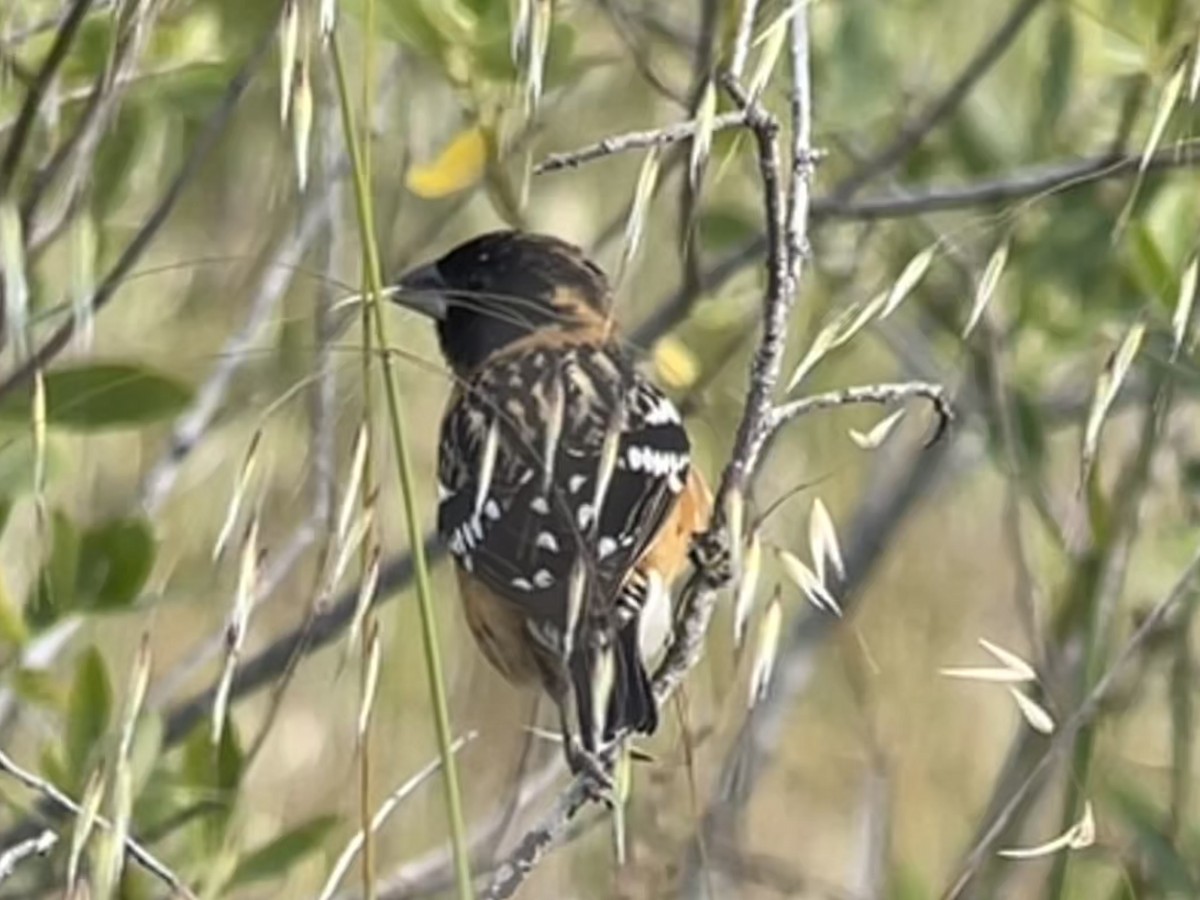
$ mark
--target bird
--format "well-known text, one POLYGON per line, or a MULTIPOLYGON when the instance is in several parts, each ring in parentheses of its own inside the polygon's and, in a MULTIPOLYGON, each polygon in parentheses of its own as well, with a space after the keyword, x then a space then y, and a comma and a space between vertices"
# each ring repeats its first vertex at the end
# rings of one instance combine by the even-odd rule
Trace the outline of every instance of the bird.
POLYGON ((691 458, 691 444, 680 413, 669 397, 637 369, 612 318, 613 291, 606 273, 577 246, 552 236, 519 229, 483 233, 399 277, 391 293, 400 305, 434 320, 440 349, 455 382, 439 425, 437 531, 453 559, 467 627, 489 664, 512 684, 539 684, 555 702, 567 761, 574 772, 601 776, 619 741, 633 734, 653 734, 659 721, 648 670, 650 657, 663 643, 670 621, 670 585, 683 570, 693 536, 703 530, 710 514, 711 494, 691 458))

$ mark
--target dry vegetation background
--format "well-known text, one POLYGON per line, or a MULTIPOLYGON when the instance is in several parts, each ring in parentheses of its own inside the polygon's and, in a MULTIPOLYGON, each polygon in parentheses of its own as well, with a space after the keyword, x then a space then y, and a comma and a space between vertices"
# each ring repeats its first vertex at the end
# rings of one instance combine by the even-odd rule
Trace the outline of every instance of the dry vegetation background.
MULTIPOLYGON (((934 246, 929 269, 902 306, 823 358, 792 395, 912 378, 944 384, 959 414, 951 433, 926 450, 933 417, 917 400, 879 450, 852 442, 887 414, 875 407, 836 409, 799 419, 774 446, 751 501, 757 513, 805 482, 762 526, 763 541, 806 558, 813 498, 829 507, 849 566, 841 620, 811 606, 768 551, 746 646, 734 648, 731 597, 718 607, 705 652, 636 771, 628 807, 629 861, 616 867, 609 818, 589 810, 525 886, 525 897, 1179 898, 1200 896, 1200 827, 1194 782, 1195 592, 1162 603, 1196 554, 1200 462, 1194 341, 1173 352, 1173 317, 1188 322, 1200 225, 1195 107, 1200 6, 1190 0, 818 0, 804 7, 811 29, 814 144, 824 152, 813 184, 812 249, 789 332, 785 376, 835 316, 891 287, 916 254, 934 246), (1004 685, 944 678, 941 667, 991 664, 980 637, 1029 659, 1039 679, 1020 688, 1053 717, 1054 734, 1033 731, 1004 685), (1103 430, 1095 467, 1080 476, 1085 424, 1118 346, 1145 331, 1103 430), (747 710, 760 619, 778 582, 783 627, 768 698, 747 710), (995 852, 1045 843, 1079 820, 1087 802, 1097 823, 1094 843, 1025 862, 995 852), (1007 265, 977 328, 961 337, 989 257, 1007 244, 1007 265)), ((288 53, 278 2, 3 0, 0 10, 0 254, 6 300, 0 375, 0 745, 10 761, 130 822, 131 833, 204 897, 315 897, 363 815, 357 738, 364 651, 335 616, 313 618, 365 402, 359 317, 331 305, 362 288, 361 253, 330 55, 318 32, 321 3, 301 0, 291 116, 280 123, 281 56, 288 53), (196 153, 177 200, 85 333, 48 362, 45 432, 21 364, 72 316, 87 330, 86 302, 196 153), (256 508, 266 561, 219 750, 209 739, 245 524, 256 508), (27 129, 19 116, 70 9, 88 5, 27 129), (119 747, 143 634, 153 658, 149 688, 123 765, 119 747), (212 560, 234 494, 245 497, 228 551, 212 560), (127 772, 131 816, 122 817, 118 770, 127 772)), ((534 0, 345 0, 337 15, 354 103, 370 100, 370 182, 386 277, 503 222, 552 232, 590 248, 612 273, 620 268, 644 150, 534 176, 537 162, 607 136, 705 117, 705 84, 728 61, 743 4, 721 0, 534 0), (529 60, 511 61, 514 10, 551 18, 541 102, 528 116, 529 60)), ((689 190, 687 142, 664 148, 639 251, 618 282, 618 313, 655 376, 687 403, 699 467, 716 479, 741 410, 763 293, 762 193, 749 134, 736 128, 715 133, 700 190, 689 190)), ((438 560, 433 586, 453 733, 479 732, 457 757, 479 873, 554 801, 558 748, 527 737, 535 700, 496 681, 465 632, 448 567, 438 560)), ((437 756, 418 613, 403 561, 408 542, 378 382, 369 393, 384 575, 377 611, 380 671, 369 736, 368 809, 437 756)), ((369 862, 380 897, 451 894, 445 807, 436 776, 403 802, 377 836, 369 862)), ((387 312, 426 528, 433 523, 435 425, 449 385, 426 323, 387 312)), ((59 844, 0 881, 0 897, 62 896, 74 829, 34 791, 1 777, 3 849, 50 828, 59 844)), ((769 56, 789 4, 761 2, 746 75, 769 56)), ((787 123, 788 53, 778 57, 762 97, 787 123)), ((120 896, 163 896, 163 883, 130 865, 120 896)), ((356 555, 326 605, 353 601, 361 571, 356 555)), ((97 832, 82 866, 94 878, 111 854, 97 832)), ((365 884, 356 862, 341 886, 348 898, 365 884)))

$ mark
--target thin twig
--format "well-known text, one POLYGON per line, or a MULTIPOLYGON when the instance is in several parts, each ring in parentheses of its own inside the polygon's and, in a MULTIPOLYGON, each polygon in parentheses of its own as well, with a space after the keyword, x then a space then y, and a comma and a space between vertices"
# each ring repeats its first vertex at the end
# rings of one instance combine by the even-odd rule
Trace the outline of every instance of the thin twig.
MULTIPOLYGON (((1085 186, 1100 180, 1137 176, 1140 155, 1114 155, 1106 153, 1030 167, 990 179, 985 179, 961 185, 913 187, 909 192, 854 201, 839 199, 835 192, 813 202, 812 216, 815 221, 830 219, 868 221, 909 217, 927 213, 990 205, 1030 197, 1055 193, 1065 189, 1085 186)), ((1158 151, 1148 162, 1147 170, 1159 171, 1200 165, 1200 140, 1184 140, 1172 147, 1158 151)))
MULTIPOLYGON (((74 816, 79 816, 83 812, 78 804, 49 781, 43 779, 15 763, 7 754, 0 750, 0 771, 6 773, 50 803, 74 816)), ((182 896, 191 900, 196 900, 195 896, 183 881, 165 864, 156 858, 152 853, 131 837, 127 836, 124 841, 126 854, 146 870, 170 887, 174 895, 182 896)), ((106 830, 112 830, 112 823, 104 816, 95 813, 93 823, 106 830)))
POLYGON ((0 856, 0 882, 7 880, 14 872, 17 866, 26 859, 32 856, 46 856, 58 842, 58 835, 48 829, 37 836, 21 842, 4 851, 0 856))
POLYGON ((928 382, 911 381, 895 383, 885 383, 850 387, 805 397, 780 405, 774 409, 768 421, 770 430, 776 429, 796 418, 816 411, 863 403, 890 405, 918 397, 924 398, 932 404, 938 417, 938 422, 928 444, 936 442, 954 420, 954 412, 943 386, 928 382))
MULTIPOLYGON (((570 152, 551 154, 534 166, 533 171, 535 175, 576 168, 586 163, 614 154, 669 145, 689 139, 695 135, 699 127, 695 119, 654 129, 630 132, 607 138, 570 152)), ((713 118, 712 126, 713 132, 744 126, 746 122, 745 112, 727 112, 713 118)))
MULTIPOLYGON (((484 819, 473 826, 470 838, 473 871, 480 876, 495 870, 495 842, 501 839, 511 820, 539 802, 561 777, 564 766, 561 756, 556 754, 536 771, 515 783, 512 799, 502 802, 484 819)), ((400 900, 443 891, 453 886, 453 858, 451 849, 445 844, 413 860, 408 861, 377 884, 378 900, 400 900)), ((337 899, 342 900, 361 896, 343 892, 337 899)))
POLYGON ((565 837, 575 816, 589 801, 587 790, 582 779, 575 779, 564 793, 559 797, 551 811, 534 827, 527 832, 514 851, 496 870, 488 887, 481 896, 481 900, 504 900, 514 895, 532 871, 551 850, 565 837))

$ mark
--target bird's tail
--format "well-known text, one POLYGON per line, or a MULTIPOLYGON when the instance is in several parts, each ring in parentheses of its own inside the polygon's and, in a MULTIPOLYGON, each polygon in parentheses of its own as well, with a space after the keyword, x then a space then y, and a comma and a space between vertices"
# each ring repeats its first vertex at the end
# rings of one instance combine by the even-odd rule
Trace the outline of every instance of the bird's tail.
POLYGON ((598 650, 581 648, 573 654, 571 674, 581 735, 585 749, 595 752, 618 736, 627 732, 654 733, 658 724, 658 712, 649 677, 641 656, 638 637, 638 623, 635 617, 617 632, 613 645, 612 685, 602 728, 598 731, 594 726, 598 650))

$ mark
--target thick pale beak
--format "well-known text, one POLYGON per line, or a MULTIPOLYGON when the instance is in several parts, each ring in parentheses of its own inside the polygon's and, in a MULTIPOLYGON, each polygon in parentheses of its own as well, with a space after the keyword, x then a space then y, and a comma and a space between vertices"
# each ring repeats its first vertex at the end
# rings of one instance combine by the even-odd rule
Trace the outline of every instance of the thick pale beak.
POLYGON ((396 289, 393 299, 400 305, 439 321, 446 317, 448 303, 446 299, 447 286, 435 264, 429 264, 409 271, 402 276, 395 285, 396 289))

